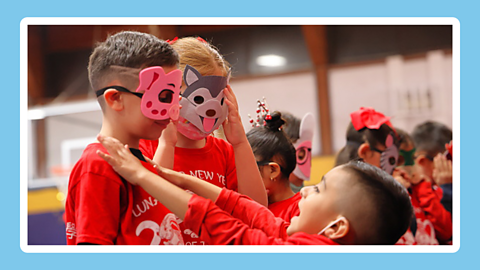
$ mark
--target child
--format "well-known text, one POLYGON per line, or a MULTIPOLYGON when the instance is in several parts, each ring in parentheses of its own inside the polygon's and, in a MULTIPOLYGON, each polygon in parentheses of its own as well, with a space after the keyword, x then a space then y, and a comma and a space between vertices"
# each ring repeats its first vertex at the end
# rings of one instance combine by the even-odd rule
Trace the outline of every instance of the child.
POLYGON ((266 208, 235 192, 217 187, 193 177, 157 167, 158 175, 144 169, 118 140, 99 136, 98 140, 104 145, 110 155, 97 151, 98 155, 110 163, 115 170, 134 184, 138 184, 147 190, 177 215, 182 217, 187 227, 205 239, 207 244, 245 244, 249 245, 310 244, 316 245, 359 244, 394 244, 405 232, 409 226, 412 209, 406 190, 384 171, 362 162, 351 162, 333 169, 325 175, 320 184, 302 189, 302 198, 299 204, 300 215, 292 219, 290 224, 273 216, 266 208), (204 197, 187 193, 181 188, 187 188, 204 197))
POLYGON ((258 125, 247 133, 247 137, 256 159, 264 183, 268 198, 268 208, 275 216, 283 219, 288 222, 293 217, 299 215, 298 203, 301 198, 299 193, 295 194, 290 187, 289 177, 294 170, 296 165, 296 160, 295 149, 290 141, 282 130, 282 127, 285 122, 282 118, 281 112, 274 112, 270 115, 268 113, 264 120, 261 116, 263 124, 258 125))
POLYGON ((398 155, 398 138, 393 127, 390 122, 390 118, 371 108, 365 108, 363 107, 351 114, 351 121, 347 129, 346 137, 347 141, 346 145, 338 153, 336 159, 335 166, 343 164, 356 159, 361 159, 365 162, 380 168, 391 174, 397 165, 398 155))
MULTIPOLYGON (((416 146, 415 161, 420 167, 422 169, 422 173, 429 179, 433 180, 434 186, 440 186, 442 190, 437 189, 440 194, 443 189, 449 189, 451 191, 452 176, 451 171, 451 161, 448 161, 444 154, 447 147, 451 148, 452 132, 448 127, 438 122, 432 121, 428 121, 416 126, 413 131, 412 136, 416 146), (450 173, 434 174, 436 167, 445 167, 450 168, 450 173), (435 157, 437 161, 436 164, 442 166, 435 166, 435 157), (439 177, 441 175, 444 177, 439 177)), ((446 204, 444 208, 451 209, 451 204, 446 204)), ((449 198, 449 199, 451 203, 451 198, 449 198)))
MULTIPOLYGON (((447 127, 440 123, 432 121, 427 122, 417 125, 412 132, 412 137, 416 147, 415 156, 415 167, 414 178, 418 179, 420 185, 425 186, 425 188, 433 189, 441 201, 443 198, 443 191, 438 185, 445 187, 451 186, 452 179, 451 176, 451 161, 447 161, 443 154, 445 151, 445 145, 449 143, 452 139, 452 131, 447 127), (447 163, 445 167, 450 170, 450 177, 434 177, 434 171, 439 169, 441 163, 447 163), (437 168, 435 168, 435 159, 437 156, 437 168)), ((429 210, 431 214, 429 218, 434 225, 437 238, 441 244, 449 243, 452 236, 452 223, 451 214, 444 206, 440 205, 429 210)), ((451 200, 451 197, 443 201, 451 200)), ((441 175, 437 173, 435 176, 441 175)))
POLYGON ((440 205, 440 201, 431 188, 426 188, 425 185, 419 183, 417 178, 411 178, 413 171, 415 147, 412 138, 403 130, 396 128, 397 133, 401 139, 400 150, 400 156, 398 164, 399 166, 393 173, 394 178, 408 190, 415 215, 415 219, 412 219, 412 223, 409 229, 397 244, 406 244, 411 245, 415 244, 422 245, 438 245, 433 224, 428 218, 431 214, 429 211, 436 205, 440 205))
POLYGON ((294 145, 296 152, 297 166, 289 178, 291 190, 297 194, 304 185, 304 181, 308 181, 310 178, 312 155, 312 146, 313 132, 315 124, 312 113, 307 113, 301 120, 289 113, 282 112, 282 116, 286 122, 283 127, 284 132, 294 145))
MULTIPOLYGON (((178 55, 168 43, 149 34, 125 31, 108 37, 105 41, 97 45, 89 59, 88 69, 91 86, 96 92, 103 115, 101 135, 114 137, 132 147, 131 151, 140 161, 136 161, 146 170, 155 171, 153 167, 147 163, 138 149, 140 139, 157 140, 171 119, 178 117, 178 103, 182 73, 177 69, 178 55), (152 94, 154 99, 150 100, 152 94)), ((65 210, 67 244, 139 245, 152 244, 182 244, 183 242, 175 216, 166 208, 139 186, 129 184, 95 153, 104 149, 100 143, 96 142, 87 146, 71 173, 69 181, 65 210)))
MULTIPOLYGON (((162 137, 154 160, 161 165, 166 164, 162 161, 170 159, 164 155, 174 151, 173 170, 195 176, 217 186, 237 191, 248 196, 262 204, 267 205, 267 198, 260 175, 254 166, 255 171, 249 171, 243 161, 235 158, 238 152, 246 151, 251 152, 245 137, 243 126, 238 128, 242 129, 241 136, 234 135, 230 132, 231 126, 227 120, 224 129, 228 142, 209 135, 224 122, 228 114, 225 99, 227 93, 233 94, 231 87, 227 86, 230 69, 229 65, 214 47, 200 38, 187 37, 171 41, 172 47, 178 52, 180 59, 180 68, 183 72, 184 82, 182 89, 182 95, 180 117, 176 127, 178 131, 173 138, 162 137), (246 179, 243 181, 237 181, 237 179, 246 179), (242 168, 240 171, 235 168, 242 168)), ((186 244, 202 244, 197 235, 191 234, 190 230, 183 228, 183 235, 186 244)), ((146 146, 145 148, 156 149, 156 141, 150 143, 154 146, 146 146)), ((149 156, 153 156, 153 152, 149 156)))

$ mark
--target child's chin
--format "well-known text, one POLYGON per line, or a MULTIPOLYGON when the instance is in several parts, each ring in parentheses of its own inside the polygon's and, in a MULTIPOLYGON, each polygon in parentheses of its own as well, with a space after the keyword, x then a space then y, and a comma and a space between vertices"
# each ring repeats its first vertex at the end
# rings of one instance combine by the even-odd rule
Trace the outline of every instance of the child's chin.
POLYGON ((291 235, 296 232, 297 232, 296 227, 296 222, 293 220, 298 217, 293 217, 290 222, 290 224, 286 231, 287 231, 287 235, 291 235))
POLYGON ((186 137, 192 140, 201 140, 207 137, 209 134, 204 133, 197 128, 197 127, 190 123, 186 123, 179 121, 177 125, 177 130, 186 137))

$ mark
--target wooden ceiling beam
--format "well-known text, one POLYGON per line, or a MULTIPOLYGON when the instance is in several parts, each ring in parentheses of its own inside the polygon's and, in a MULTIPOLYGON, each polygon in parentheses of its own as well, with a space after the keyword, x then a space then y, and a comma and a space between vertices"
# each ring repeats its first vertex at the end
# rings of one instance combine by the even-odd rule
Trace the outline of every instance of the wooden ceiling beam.
POLYGON ((330 105, 328 83, 328 56, 326 30, 326 26, 320 25, 306 25, 301 27, 310 56, 314 66, 314 72, 316 76, 317 92, 318 96, 319 116, 318 114, 320 124, 321 142, 322 155, 330 155, 334 154, 333 151, 331 129, 331 122, 330 105))

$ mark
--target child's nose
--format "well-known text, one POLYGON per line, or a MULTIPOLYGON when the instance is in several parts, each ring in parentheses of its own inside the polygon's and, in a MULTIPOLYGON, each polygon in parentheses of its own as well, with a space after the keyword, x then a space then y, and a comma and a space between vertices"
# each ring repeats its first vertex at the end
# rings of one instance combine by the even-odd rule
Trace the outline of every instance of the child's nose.
POLYGON ((310 187, 304 187, 300 190, 300 194, 302 198, 306 198, 306 196, 308 196, 309 191, 310 187))

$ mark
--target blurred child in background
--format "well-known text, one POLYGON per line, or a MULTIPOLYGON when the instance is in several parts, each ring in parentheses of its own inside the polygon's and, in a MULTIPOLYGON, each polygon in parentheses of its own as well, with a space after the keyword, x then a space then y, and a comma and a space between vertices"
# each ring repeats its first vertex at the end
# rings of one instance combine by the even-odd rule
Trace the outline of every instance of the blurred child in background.
POLYGON ((452 166, 450 160, 447 160, 446 153, 446 146, 451 146, 452 136, 452 130, 440 123, 433 121, 428 121, 416 126, 412 132, 412 138, 415 144, 415 166, 413 178, 417 179, 420 185, 427 189, 433 189, 442 204, 430 210, 431 215, 428 216, 434 226, 437 238, 440 244, 451 243, 452 231, 452 218, 451 213, 447 209, 451 209, 451 200, 452 166), (442 188, 446 189, 445 195, 442 188))
POLYGON ((290 175, 289 179, 291 190, 297 194, 304 185, 304 181, 310 180, 312 157, 312 145, 315 123, 312 114, 308 113, 300 120, 300 119, 287 112, 282 112, 282 116, 286 122, 283 126, 284 132, 294 145, 296 152, 296 160, 297 164, 295 170, 290 175))
POLYGON ((360 159, 365 162, 380 168, 391 174, 397 165, 398 155, 398 146, 399 142, 398 137, 393 127, 390 122, 390 118, 371 108, 365 108, 363 107, 351 114, 351 121, 347 128, 346 139, 346 144, 339 152, 336 157, 335 166, 340 165, 352 160, 360 159))
POLYGON ((403 244, 412 245, 416 244, 421 245, 438 245, 433 224, 432 223, 429 218, 432 215, 435 208, 441 207, 440 201, 432 189, 420 184, 418 178, 412 177, 414 168, 414 155, 416 150, 412 139, 408 133, 396 127, 397 134, 399 135, 401 144, 400 144, 398 168, 396 168, 393 174, 394 178, 408 190, 413 208, 415 217, 409 229, 397 244, 403 244))

